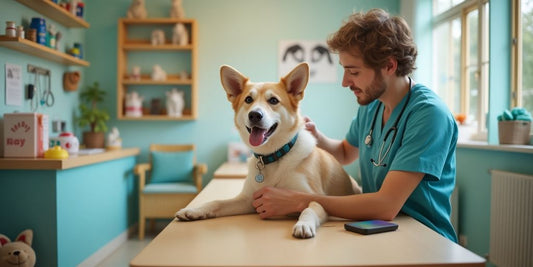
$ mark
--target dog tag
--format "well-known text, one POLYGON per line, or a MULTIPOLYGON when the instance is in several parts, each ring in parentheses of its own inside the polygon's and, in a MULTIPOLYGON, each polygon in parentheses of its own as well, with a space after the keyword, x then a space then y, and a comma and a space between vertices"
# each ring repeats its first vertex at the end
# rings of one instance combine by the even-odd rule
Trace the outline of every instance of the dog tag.
POLYGON ((260 173, 255 176, 255 181, 258 183, 262 183, 264 180, 264 176, 260 173))

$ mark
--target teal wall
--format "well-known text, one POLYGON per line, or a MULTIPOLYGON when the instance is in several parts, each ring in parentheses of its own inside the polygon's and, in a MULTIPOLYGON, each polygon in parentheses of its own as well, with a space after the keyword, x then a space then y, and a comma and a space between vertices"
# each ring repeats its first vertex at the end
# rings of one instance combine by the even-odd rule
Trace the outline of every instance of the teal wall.
MULTIPOLYGON (((31 112, 30 101, 25 99, 26 91, 24 91, 23 106, 9 106, 5 105, 5 63, 15 64, 21 66, 23 74, 22 81, 25 87, 29 82, 34 83, 34 75, 29 75, 26 71, 28 63, 30 64, 51 70, 51 89, 55 98, 55 104, 51 107, 43 106, 39 106, 37 112, 48 114, 50 119, 66 121, 68 131, 75 131, 73 123, 74 117, 74 112, 77 108, 79 102, 78 97, 78 92, 64 92, 62 84, 62 77, 64 72, 77 70, 82 72, 81 84, 85 81, 84 68, 75 66, 68 66, 36 57, 0 46, 0 88, 2 89, 0 95, 0 115, 2 118, 4 113, 9 113, 17 111, 22 112, 31 112)), ((31 9, 13 0, 5 0, 0 2, 0 35, 5 35, 5 21, 13 21, 18 25, 22 25, 27 29, 32 17, 43 17, 42 15, 31 9)), ((75 28, 67 28, 58 23, 53 22, 48 18, 44 17, 48 24, 53 23, 62 34, 62 38, 60 47, 72 47, 74 42, 81 42, 85 47, 85 29, 75 28)), ((46 80, 42 79, 43 87, 46 80)), ((0 153, 3 156, 3 149, 0 153)), ((1 132, 0 136, 4 136, 1 132)))

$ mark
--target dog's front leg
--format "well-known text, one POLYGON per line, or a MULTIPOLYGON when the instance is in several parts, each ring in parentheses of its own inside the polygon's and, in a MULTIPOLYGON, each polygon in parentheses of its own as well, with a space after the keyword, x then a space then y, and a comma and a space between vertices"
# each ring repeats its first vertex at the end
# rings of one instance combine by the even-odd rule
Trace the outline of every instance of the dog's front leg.
POLYGON ((297 223, 293 227, 293 236, 299 238, 311 238, 315 236, 316 230, 321 224, 327 220, 328 215, 324 209, 319 203, 312 201, 309 205, 300 215, 297 223))
POLYGON ((232 199, 211 201, 199 207, 195 208, 185 208, 178 211, 175 215, 179 220, 185 221, 196 220, 227 216, 253 213, 256 211, 253 207, 251 198, 244 196, 242 194, 232 199))

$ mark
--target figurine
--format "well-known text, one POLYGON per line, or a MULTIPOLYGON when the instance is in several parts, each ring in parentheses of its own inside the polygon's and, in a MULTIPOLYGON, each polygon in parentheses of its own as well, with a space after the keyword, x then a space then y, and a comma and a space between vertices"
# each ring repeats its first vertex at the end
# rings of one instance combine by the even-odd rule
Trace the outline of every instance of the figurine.
POLYGON ((153 66, 151 76, 152 80, 158 81, 162 81, 166 80, 167 76, 167 73, 162 69, 160 65, 157 64, 153 66))
POLYGON ((134 80, 135 81, 140 81, 141 79, 141 70, 139 66, 134 66, 132 69, 132 74, 130 75, 130 79, 134 80))
POLYGON ((154 30, 152 31, 151 40, 151 44, 154 45, 161 45, 165 44, 165 35, 163 30, 159 30, 158 28, 158 30, 154 30))
POLYGON ((178 23, 174 26, 173 31, 172 42, 173 44, 184 45, 188 45, 189 41, 188 31, 187 30, 185 26, 181 23, 178 23))
POLYGON ((117 128, 118 127, 113 127, 111 131, 108 135, 107 142, 107 148, 110 149, 117 149, 121 148, 122 144, 122 139, 120 138, 120 134, 117 128))
POLYGON ((126 105, 125 109, 126 109, 125 115, 131 117, 141 117, 142 115, 142 102, 144 98, 140 96, 136 91, 129 93, 126 96, 126 105))
POLYGON ((133 0, 132 3, 129 8, 127 14, 127 18, 135 18, 142 19, 147 17, 147 14, 145 6, 144 0, 133 0))
POLYGON ((182 0, 172 0, 172 3, 170 11, 170 17, 173 18, 185 18, 185 12, 182 6, 182 0))
POLYGON ((166 103, 168 116, 175 117, 180 117, 182 116, 185 103, 184 98, 184 92, 182 91, 178 91, 177 88, 173 88, 171 91, 167 91, 166 94, 167 98, 166 99, 166 103))

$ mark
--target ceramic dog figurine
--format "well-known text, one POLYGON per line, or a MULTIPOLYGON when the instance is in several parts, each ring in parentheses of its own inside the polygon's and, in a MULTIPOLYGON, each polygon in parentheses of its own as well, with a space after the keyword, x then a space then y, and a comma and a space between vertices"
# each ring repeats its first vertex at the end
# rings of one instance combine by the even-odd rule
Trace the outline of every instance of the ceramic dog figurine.
POLYGON ((188 45, 189 43, 189 39, 188 32, 185 26, 181 23, 178 23, 174 26, 173 31, 172 42, 173 44, 184 45, 188 45))
POLYGON ((185 12, 182 6, 182 0, 172 0, 172 3, 170 11, 170 17, 173 18, 185 18, 185 12))
POLYGON ((153 30, 151 36, 151 44, 154 45, 161 45, 165 44, 165 34, 163 30, 157 29, 158 30, 153 30))
POLYGON ((152 80, 157 81, 163 81, 167 79, 167 73, 162 69, 160 65, 156 64, 155 64, 152 69, 152 73, 151 76, 152 80))
POLYGON ((147 13, 146 11, 145 4, 144 0, 133 0, 132 3, 129 8, 127 14, 127 18, 137 18, 142 19, 147 17, 147 13))
POLYGON ((180 117, 182 116, 185 103, 184 98, 184 92, 182 91, 178 91, 177 88, 174 88, 170 91, 166 92, 166 104, 168 116, 175 117, 180 117))
POLYGON ((34 251, 31 246, 33 237, 33 232, 30 228, 20 233, 17 237, 13 242, 6 236, 0 233, 0 267, 31 267, 35 266, 36 260, 36 255, 34 251))

